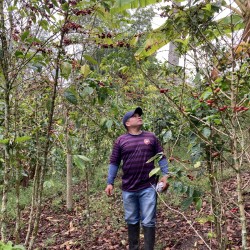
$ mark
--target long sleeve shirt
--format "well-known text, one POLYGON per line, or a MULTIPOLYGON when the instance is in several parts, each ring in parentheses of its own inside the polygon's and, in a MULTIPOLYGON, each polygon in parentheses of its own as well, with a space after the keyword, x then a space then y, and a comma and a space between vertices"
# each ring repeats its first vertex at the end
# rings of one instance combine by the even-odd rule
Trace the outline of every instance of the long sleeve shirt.
MULTIPOLYGON (((156 175, 149 177, 150 170, 154 169, 154 162, 146 163, 150 158, 154 156, 158 153, 163 152, 163 149, 158 139, 153 133, 144 131, 138 135, 132 135, 128 133, 118 137, 114 144, 112 152, 110 157, 110 161, 108 179, 108 184, 113 184, 120 164, 122 165, 123 174, 122 179, 122 190, 127 191, 137 191, 149 187, 157 183, 157 179, 156 175)), ((160 167, 163 174, 168 174, 168 166, 167 161, 164 155, 159 162, 160 167)))

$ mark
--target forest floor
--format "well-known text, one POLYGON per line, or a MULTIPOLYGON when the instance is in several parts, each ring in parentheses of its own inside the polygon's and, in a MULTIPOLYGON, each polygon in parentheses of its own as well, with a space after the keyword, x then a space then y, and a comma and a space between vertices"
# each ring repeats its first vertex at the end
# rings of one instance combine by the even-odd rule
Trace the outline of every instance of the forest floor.
MULTIPOLYGON (((118 190, 112 198, 108 198, 102 189, 99 194, 92 194, 86 198, 86 192, 84 184, 78 184, 74 189, 74 193, 78 194, 74 200, 74 208, 70 213, 64 205, 66 201, 58 198, 61 194, 50 199, 46 203, 43 207, 40 226, 37 239, 35 245, 35 249, 94 249, 98 250, 119 249, 119 250, 128 249, 127 234, 127 230, 123 218, 122 202, 120 198, 120 194, 118 190)), ((207 249, 220 249, 216 246, 213 234, 213 224, 211 221, 211 208, 208 202, 204 201, 202 208, 199 212, 193 208, 188 209, 185 213, 176 207, 168 205, 169 190, 166 194, 161 194, 158 200, 158 205, 156 235, 156 243, 155 250, 172 250, 177 249, 181 250, 196 249, 200 250, 207 249)), ((241 248, 241 234, 239 214, 237 206, 236 181, 234 177, 223 182, 223 190, 222 199, 226 201, 225 208, 225 213, 226 217, 223 222, 223 227, 226 233, 228 240, 228 244, 227 249, 237 250, 241 248)), ((248 236, 250 233, 250 172, 246 172, 243 177, 243 183, 247 186, 245 190, 244 197, 246 204, 245 208, 247 217, 248 236)), ((28 221, 28 210, 21 215, 25 221, 28 221)), ((142 231, 140 236, 141 244, 141 249, 143 249, 143 233, 142 231)))

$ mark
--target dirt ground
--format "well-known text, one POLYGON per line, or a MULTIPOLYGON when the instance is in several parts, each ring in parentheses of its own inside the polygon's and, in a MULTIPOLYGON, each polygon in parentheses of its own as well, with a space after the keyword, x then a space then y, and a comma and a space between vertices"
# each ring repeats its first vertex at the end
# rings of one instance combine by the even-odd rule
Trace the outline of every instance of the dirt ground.
MULTIPOLYGON (((90 196, 92 205, 89 211, 86 205, 86 201, 80 195, 74 205, 74 209, 70 212, 67 211, 64 205, 52 206, 53 200, 48 200, 43 208, 39 232, 35 245, 35 249, 94 249, 98 250, 119 249, 119 250, 128 249, 126 225, 123 220, 122 201, 118 195, 108 200, 103 191, 97 196, 90 196)), ((204 201, 201 211, 197 211, 193 208, 188 209, 183 215, 183 211, 173 207, 169 208, 159 199, 157 217, 156 240, 155 250, 188 250, 219 249, 213 236, 214 229, 213 224, 210 220, 211 209, 210 204, 204 201)), ((227 247, 228 250, 236 250, 241 249, 241 232, 238 208, 234 205, 237 201, 236 186, 236 182, 233 178, 223 183, 224 197, 229 194, 227 201, 225 215, 226 217, 223 222, 223 229, 228 242, 227 247)), ((250 171, 243 176, 244 185, 248 185, 244 194, 246 205, 245 209, 247 217, 248 236, 250 233, 250 171)), ((168 197, 168 193, 161 195, 161 199, 167 204, 168 197)), ((74 187, 76 193, 85 193, 81 190, 81 185, 74 187)), ((28 210, 23 216, 24 221, 28 221, 28 210)), ((143 233, 141 233, 141 249, 143 249, 143 233)), ((23 238, 26 233, 24 229, 23 238)))

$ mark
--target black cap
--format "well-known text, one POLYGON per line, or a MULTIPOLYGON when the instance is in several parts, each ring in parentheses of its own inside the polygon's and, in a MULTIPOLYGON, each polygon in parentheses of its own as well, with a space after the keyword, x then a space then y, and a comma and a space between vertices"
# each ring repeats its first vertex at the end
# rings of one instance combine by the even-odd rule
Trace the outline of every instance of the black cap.
POLYGON ((130 118, 135 114, 139 114, 140 117, 143 113, 142 109, 139 107, 138 107, 134 110, 132 110, 126 113, 123 118, 123 124, 126 128, 126 123, 129 118, 130 118))

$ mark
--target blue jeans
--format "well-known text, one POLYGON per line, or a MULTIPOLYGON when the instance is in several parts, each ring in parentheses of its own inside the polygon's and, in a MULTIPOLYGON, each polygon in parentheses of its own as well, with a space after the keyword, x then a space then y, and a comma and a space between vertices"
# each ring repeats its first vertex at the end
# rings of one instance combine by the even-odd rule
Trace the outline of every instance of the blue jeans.
POLYGON ((141 221, 141 224, 146 227, 154 227, 156 222, 156 213, 157 195, 155 190, 152 186, 148 188, 144 189, 134 192, 130 192, 122 191, 123 202, 125 215, 125 221, 129 224, 135 224, 141 221))

